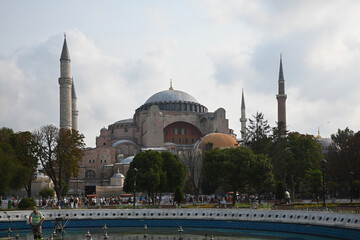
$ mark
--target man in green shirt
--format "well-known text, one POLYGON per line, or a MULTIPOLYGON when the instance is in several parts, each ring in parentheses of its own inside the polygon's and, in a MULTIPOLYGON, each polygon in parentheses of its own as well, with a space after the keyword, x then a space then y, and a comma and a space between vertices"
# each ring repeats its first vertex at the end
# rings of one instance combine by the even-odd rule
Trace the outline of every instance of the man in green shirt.
POLYGON ((42 231, 41 226, 43 222, 45 219, 44 215, 40 212, 38 210, 36 206, 35 208, 34 206, 33 211, 30 215, 29 220, 32 227, 32 230, 34 235, 34 239, 37 240, 42 240, 42 231))

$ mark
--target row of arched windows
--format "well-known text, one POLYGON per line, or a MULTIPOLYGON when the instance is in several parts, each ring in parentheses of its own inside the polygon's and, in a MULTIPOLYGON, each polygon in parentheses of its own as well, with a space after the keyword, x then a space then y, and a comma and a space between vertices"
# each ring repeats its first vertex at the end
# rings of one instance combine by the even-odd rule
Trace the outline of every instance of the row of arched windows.
MULTIPOLYGON (((207 108, 199 104, 195 103, 170 103, 172 102, 168 103, 164 102, 166 103, 156 103, 160 110, 175 111, 181 111, 200 112, 207 112, 208 110, 207 108)), ((153 104, 149 104, 141 106, 138 110, 148 110, 153 104)))

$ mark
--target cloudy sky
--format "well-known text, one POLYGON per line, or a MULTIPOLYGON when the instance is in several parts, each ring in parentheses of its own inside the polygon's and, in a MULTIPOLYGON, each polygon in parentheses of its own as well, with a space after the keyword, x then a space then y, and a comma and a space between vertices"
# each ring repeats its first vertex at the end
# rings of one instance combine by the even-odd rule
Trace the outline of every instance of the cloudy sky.
POLYGON ((226 108, 230 126, 239 136, 241 90, 244 88, 247 114, 250 118, 258 111, 263 113, 273 128, 277 119, 277 105, 276 96, 280 53, 282 53, 287 98, 287 123, 289 130, 316 135, 319 126, 322 137, 328 137, 339 129, 349 128, 355 131, 360 130, 360 1, 312 0, 293 1, 279 0, 184 0, 180 1, 154 0, 122 1, 118 0, 96 1, 86 0, 56 1, 0 0, 0 127, 10 127, 16 131, 33 130, 47 124, 59 125, 59 60, 65 31, 72 62, 72 72, 78 97, 79 119, 79 129, 85 136, 86 145, 93 147, 101 129, 118 120, 132 118, 135 110, 155 93, 169 88, 169 82, 172 78, 174 89, 187 92, 213 112, 220 107, 226 108))

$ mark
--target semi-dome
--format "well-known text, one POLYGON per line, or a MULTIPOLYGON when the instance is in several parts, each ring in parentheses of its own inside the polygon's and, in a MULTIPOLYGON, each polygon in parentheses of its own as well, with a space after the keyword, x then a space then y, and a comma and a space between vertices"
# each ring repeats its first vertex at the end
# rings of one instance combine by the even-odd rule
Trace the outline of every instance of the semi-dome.
POLYGON ((130 156, 126 158, 121 161, 121 164, 130 164, 133 160, 135 156, 130 156))
POLYGON ((163 102, 187 102, 198 103, 196 99, 187 93, 181 91, 175 90, 166 90, 157 93, 151 96, 145 103, 145 104, 163 102))
POLYGON ((228 148, 235 147, 239 146, 239 145, 235 138, 229 135, 230 134, 220 133, 212 133, 208 134, 198 141, 195 146, 196 148, 203 149, 207 143, 211 143, 213 144, 213 148, 228 148))

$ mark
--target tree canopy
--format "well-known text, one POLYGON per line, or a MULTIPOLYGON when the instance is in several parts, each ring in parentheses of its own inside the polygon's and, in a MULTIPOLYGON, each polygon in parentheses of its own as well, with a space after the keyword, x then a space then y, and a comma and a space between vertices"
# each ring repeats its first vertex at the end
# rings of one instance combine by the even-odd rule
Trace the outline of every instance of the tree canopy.
POLYGON ((327 161, 326 169, 327 175, 327 180, 330 192, 333 197, 349 197, 351 196, 356 197, 360 196, 360 190, 357 183, 360 179, 360 131, 355 133, 351 130, 348 127, 343 130, 338 129, 337 133, 331 135, 333 142, 326 154, 325 158, 327 161))
POLYGON ((277 180, 282 182, 283 186, 288 189, 292 189, 293 195, 296 192, 300 191, 301 184, 306 174, 309 169, 320 169, 320 160, 323 158, 321 146, 312 135, 306 135, 295 132, 290 132, 286 137, 281 140, 273 142, 271 150, 269 154, 270 157, 274 166, 274 173, 277 180))
POLYGON ((271 144, 271 139, 269 138, 269 134, 271 130, 267 120, 264 119, 264 114, 262 113, 257 112, 255 116, 252 117, 255 119, 249 119, 249 125, 246 129, 246 134, 244 142, 246 146, 250 147, 254 153, 265 153, 269 151, 269 148, 271 144))
POLYGON ((149 150, 147 151, 138 153, 131 163, 125 179, 124 187, 124 191, 129 192, 134 191, 134 183, 136 178, 136 191, 145 192, 152 198, 154 204, 155 204, 157 196, 162 194, 164 192, 174 192, 177 186, 178 187, 182 188, 186 174, 186 167, 179 161, 179 157, 169 152, 165 152, 161 153, 156 151, 149 150), (134 171, 136 167, 137 171, 134 171))
POLYGON ((5 194, 10 188, 11 182, 16 172, 16 156, 15 152, 12 148, 11 145, 5 142, 0 142, 0 194, 1 196, 5 194))
POLYGON ((10 189, 19 189, 23 187, 27 190, 28 196, 31 196, 31 184, 32 180, 36 177, 35 172, 37 168, 37 160, 34 156, 34 140, 33 135, 29 132, 22 132, 14 133, 12 129, 4 127, 0 129, 0 143, 2 143, 0 157, 1 166, 0 171, 2 178, 2 186, 0 192, 2 194, 6 191, 10 189))
POLYGON ((224 191, 243 192, 259 192, 272 189, 273 187, 274 180, 272 172, 272 166, 269 158, 262 154, 254 154, 251 149, 243 147, 235 148, 222 149, 216 148, 212 150, 205 152, 204 163, 204 181, 217 188, 221 186, 224 191))
POLYGON ((15 151, 17 161, 19 165, 16 172, 16 175, 13 181, 13 186, 25 187, 28 197, 32 196, 31 195, 31 190, 32 180, 36 179, 36 173, 38 166, 38 159, 35 157, 36 145, 34 137, 31 132, 20 132, 13 134, 10 138, 10 143, 15 151))
POLYGON ((67 194, 70 178, 78 175, 80 163, 83 155, 83 148, 85 145, 83 140, 84 136, 75 130, 63 129, 59 129, 52 125, 47 125, 34 132, 36 143, 36 156, 42 165, 44 173, 50 177, 54 184, 54 189, 59 200, 63 196, 67 194))

